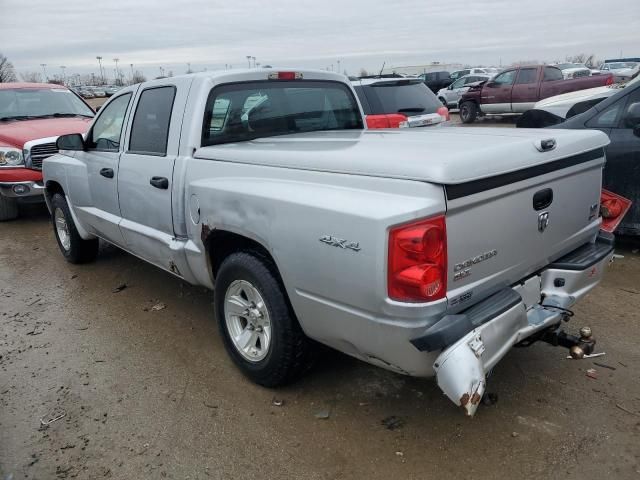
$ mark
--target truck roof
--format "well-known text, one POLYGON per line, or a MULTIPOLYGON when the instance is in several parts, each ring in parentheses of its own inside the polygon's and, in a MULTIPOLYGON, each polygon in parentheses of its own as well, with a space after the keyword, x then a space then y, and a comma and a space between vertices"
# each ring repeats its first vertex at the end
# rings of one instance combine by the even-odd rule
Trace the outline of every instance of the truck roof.
POLYGON ((67 87, 62 85, 49 83, 40 83, 18 82, 10 82, 6 83, 0 83, 0 89, 22 89, 29 88, 40 89, 44 88, 59 89, 67 89, 67 87))
POLYGON ((269 75, 280 72, 294 72, 302 75, 302 79, 325 80, 339 81, 345 83, 349 83, 349 79, 345 75, 324 70, 309 69, 305 69, 293 67, 284 67, 280 68, 263 68, 241 69, 215 70, 186 74, 168 78, 149 80, 144 84, 160 82, 165 82, 171 78, 175 78, 194 77, 199 79, 210 78, 216 81, 225 80, 232 82, 246 80, 265 80, 269 79, 269 75))

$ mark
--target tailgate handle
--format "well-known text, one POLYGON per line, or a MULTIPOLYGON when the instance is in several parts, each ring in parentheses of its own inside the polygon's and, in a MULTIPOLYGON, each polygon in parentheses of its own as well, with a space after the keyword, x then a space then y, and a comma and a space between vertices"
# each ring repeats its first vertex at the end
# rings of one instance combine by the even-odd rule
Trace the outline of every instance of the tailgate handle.
POLYGON ((533 197, 533 206, 534 210, 538 211, 547 208, 552 203, 553 199, 553 190, 550 188, 546 188, 535 193, 533 197))

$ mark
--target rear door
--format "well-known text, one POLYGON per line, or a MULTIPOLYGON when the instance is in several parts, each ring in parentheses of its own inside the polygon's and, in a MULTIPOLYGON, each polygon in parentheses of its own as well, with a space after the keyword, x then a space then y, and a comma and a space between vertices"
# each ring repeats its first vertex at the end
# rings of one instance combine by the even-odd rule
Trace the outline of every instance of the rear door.
POLYGON ((131 126, 125 139, 126 148, 121 158, 118 176, 118 191, 120 207, 122 217, 121 228, 128 249, 133 253, 148 261, 166 269, 170 269, 172 262, 171 244, 174 237, 172 206, 172 197, 174 190, 178 193, 179 187, 173 188, 173 176, 174 164, 178 153, 182 120, 191 78, 180 78, 152 85, 139 92, 132 113, 131 126))
POLYGON ((546 66, 543 69, 542 81, 540 85, 540 92, 539 99, 542 99, 561 94, 566 90, 564 78, 561 70, 556 67, 546 66))
POLYGON ((512 105, 512 111, 515 113, 521 113, 531 109, 538 100, 539 90, 539 84, 538 77, 540 69, 535 67, 531 68, 520 68, 514 83, 512 90, 512 95, 511 99, 512 105))
POLYGON ((480 108, 485 113, 511 113, 511 97, 513 84, 517 73, 517 68, 505 71, 498 75, 492 80, 483 85, 481 96, 481 103, 480 108))

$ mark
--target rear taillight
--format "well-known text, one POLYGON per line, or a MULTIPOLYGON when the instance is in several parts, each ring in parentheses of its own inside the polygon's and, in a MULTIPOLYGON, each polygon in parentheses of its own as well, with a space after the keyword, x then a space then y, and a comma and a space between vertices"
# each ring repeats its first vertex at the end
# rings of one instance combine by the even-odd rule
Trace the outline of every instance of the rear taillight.
POLYGON ((616 194, 605 189, 602 188, 600 200, 600 213, 602 218, 601 229, 608 232, 613 233, 622 221, 625 215, 631 207, 632 203, 629 199, 616 194))
POLYGON ((605 85, 612 85, 614 83, 614 79, 613 75, 609 74, 609 75, 606 80, 605 85))
POLYGON ((399 128, 403 122, 407 121, 408 117, 402 114, 382 114, 380 115, 367 115, 366 118, 367 127, 370 129, 397 128, 399 128))
POLYGON ((446 294, 447 261, 446 223, 444 215, 392 228, 389 235, 388 268, 388 294, 391 299, 404 302, 427 302, 444 298, 446 294))
POLYGON ((450 120, 450 116, 448 108, 445 106, 443 106, 438 108, 436 113, 437 113, 444 118, 445 121, 449 121, 450 120))

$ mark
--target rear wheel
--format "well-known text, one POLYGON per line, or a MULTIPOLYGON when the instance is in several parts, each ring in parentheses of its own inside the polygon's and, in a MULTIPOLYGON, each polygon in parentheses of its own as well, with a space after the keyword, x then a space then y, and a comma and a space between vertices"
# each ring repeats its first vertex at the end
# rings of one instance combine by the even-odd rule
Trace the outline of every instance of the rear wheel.
POLYGON ((476 120, 478 113, 478 107, 476 103, 467 101, 461 104, 459 110, 459 114, 462 122, 466 124, 472 123, 476 120))
POLYGON ((315 344, 305 336, 287 299, 284 289, 273 264, 266 259, 256 254, 248 252, 238 252, 230 255, 223 262, 216 277, 214 304, 217 319, 226 350, 239 369, 254 382, 267 387, 276 387, 296 380, 311 367, 315 354, 315 344))
POLYGON ((18 208, 17 201, 14 199, 6 197, 0 194, 0 221, 12 220, 18 217, 18 208))
POLYGON ((68 204, 64 196, 60 194, 55 194, 52 199, 51 203, 52 209, 52 222, 55 236, 61 252, 67 261, 74 264, 91 262, 97 257, 99 244, 98 239, 85 240, 80 237, 70 212, 68 204))

